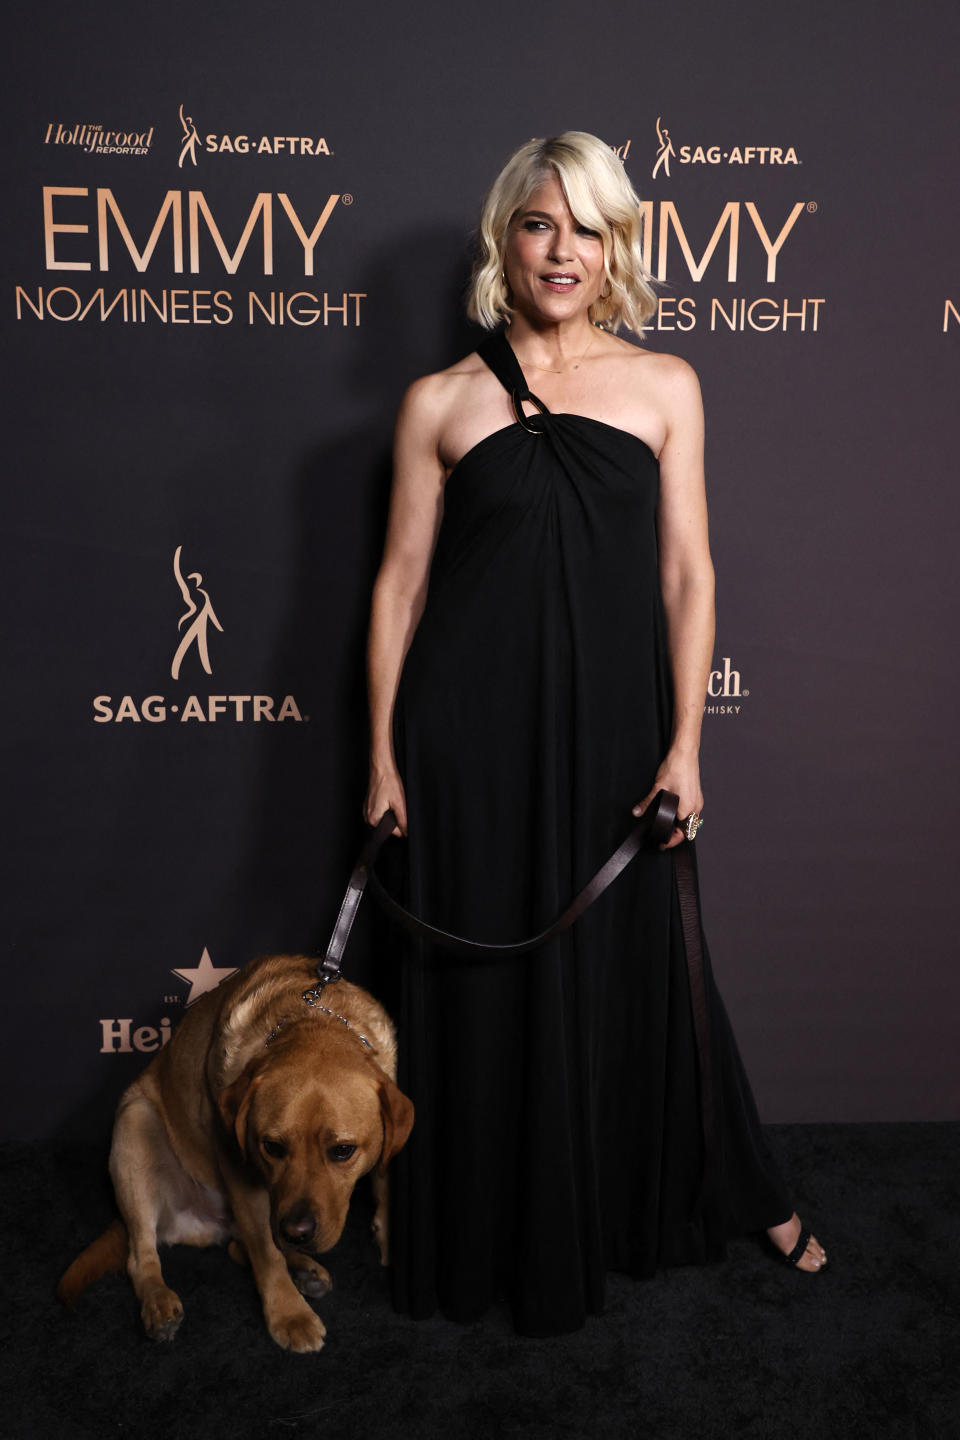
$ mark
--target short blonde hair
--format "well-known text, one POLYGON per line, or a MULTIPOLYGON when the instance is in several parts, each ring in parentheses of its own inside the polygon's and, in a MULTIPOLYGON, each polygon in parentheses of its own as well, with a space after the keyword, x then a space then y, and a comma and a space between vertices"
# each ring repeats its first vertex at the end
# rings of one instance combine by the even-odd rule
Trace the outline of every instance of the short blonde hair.
POLYGON ((553 174, 558 180, 576 222, 600 233, 603 243, 606 288, 588 312, 591 322, 613 332, 623 323, 640 335, 645 321, 657 311, 657 300, 651 276, 644 263, 640 240, 639 200, 618 157, 608 145, 588 132, 568 131, 548 139, 531 139, 514 153, 498 175, 485 199, 479 226, 477 255, 468 291, 467 311, 470 318, 490 330, 512 315, 504 272, 504 258, 509 225, 531 195, 553 174))

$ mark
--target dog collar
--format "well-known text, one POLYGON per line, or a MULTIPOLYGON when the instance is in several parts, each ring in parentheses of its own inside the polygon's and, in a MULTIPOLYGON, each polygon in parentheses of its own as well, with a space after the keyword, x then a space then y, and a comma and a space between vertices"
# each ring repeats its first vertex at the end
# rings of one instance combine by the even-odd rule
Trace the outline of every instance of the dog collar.
MULTIPOLYGON (((373 1046, 367 1037, 353 1028, 347 1017, 321 1004, 316 992, 307 990, 302 997, 312 1009, 320 1011, 338 1020, 368 1049, 372 1051, 373 1046)), ((283 1015, 278 1021, 265 1041, 265 1046, 271 1044, 277 1037, 283 1027, 289 1023, 292 1018, 288 1015, 283 1015)))

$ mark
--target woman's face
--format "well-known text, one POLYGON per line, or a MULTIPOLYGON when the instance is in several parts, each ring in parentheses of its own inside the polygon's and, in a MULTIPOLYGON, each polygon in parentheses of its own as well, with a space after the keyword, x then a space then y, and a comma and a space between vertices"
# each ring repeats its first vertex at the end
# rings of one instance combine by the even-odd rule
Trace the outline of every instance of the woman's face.
POLYGON ((582 226, 573 217, 558 179, 554 174, 536 190, 510 223, 505 250, 504 267, 513 306, 530 319, 558 323, 585 315, 598 297, 604 282, 604 257, 602 236, 582 226))

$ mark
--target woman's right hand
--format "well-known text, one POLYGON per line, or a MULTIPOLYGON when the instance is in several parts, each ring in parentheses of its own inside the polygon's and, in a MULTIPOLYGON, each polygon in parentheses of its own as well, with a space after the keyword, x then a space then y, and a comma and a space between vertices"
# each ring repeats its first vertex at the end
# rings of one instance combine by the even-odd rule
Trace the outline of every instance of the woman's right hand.
POLYGON ((391 834, 395 836, 405 837, 407 833, 407 821, 405 793, 403 783, 396 769, 385 771, 372 768, 364 811, 364 819, 369 826, 375 827, 388 809, 392 809, 398 821, 391 834))

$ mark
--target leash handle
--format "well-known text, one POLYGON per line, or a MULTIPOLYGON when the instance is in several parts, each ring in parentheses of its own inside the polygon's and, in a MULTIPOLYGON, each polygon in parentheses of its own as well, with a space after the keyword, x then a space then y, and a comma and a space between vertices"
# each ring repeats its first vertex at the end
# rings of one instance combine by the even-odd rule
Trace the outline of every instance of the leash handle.
POLYGON ((387 891, 374 871, 374 860, 398 822, 392 810, 386 811, 368 838, 352 872, 326 952, 317 967, 321 987, 339 979, 344 952, 363 893, 368 883, 382 908, 405 928, 442 946, 474 959, 502 958, 529 952, 570 926, 622 872, 644 845, 666 843, 675 828, 679 801, 675 794, 661 790, 654 796, 643 815, 618 848, 554 921, 537 935, 518 942, 498 943, 478 942, 432 926, 403 907, 387 891))

